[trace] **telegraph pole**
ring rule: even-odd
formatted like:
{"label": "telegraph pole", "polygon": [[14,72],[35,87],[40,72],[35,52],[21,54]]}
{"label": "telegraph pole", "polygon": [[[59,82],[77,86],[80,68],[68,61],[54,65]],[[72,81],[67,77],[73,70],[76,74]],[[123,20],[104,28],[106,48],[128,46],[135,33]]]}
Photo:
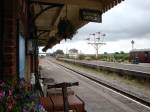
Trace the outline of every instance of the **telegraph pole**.
{"label": "telegraph pole", "polygon": [[[94,48],[96,52],[96,56],[95,54],[97,60],[98,58],[98,52],[101,46],[107,44],[103,42],[104,40],[104,38],[105,34],[102,34],[99,32],[95,33],[89,35],[93,37],[94,38],[87,38],[86,40],[90,41],[89,42],[88,44],[92,45]],[[97,39],[96,37],[97,34]]]}
{"label": "telegraph pole", "polygon": [[134,40],[131,41],[132,47],[132,51],[134,48],[134,42],[135,44]]}

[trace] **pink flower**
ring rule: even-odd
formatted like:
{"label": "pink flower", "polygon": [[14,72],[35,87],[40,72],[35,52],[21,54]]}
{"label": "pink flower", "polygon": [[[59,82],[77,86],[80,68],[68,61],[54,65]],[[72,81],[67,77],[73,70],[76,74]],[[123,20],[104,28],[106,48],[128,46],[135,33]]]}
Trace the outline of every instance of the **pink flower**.
{"label": "pink flower", "polygon": [[8,94],[10,95],[8,96],[12,96],[12,91],[10,89]]}
{"label": "pink flower", "polygon": [[3,97],[3,92],[4,91],[0,90],[0,97]]}

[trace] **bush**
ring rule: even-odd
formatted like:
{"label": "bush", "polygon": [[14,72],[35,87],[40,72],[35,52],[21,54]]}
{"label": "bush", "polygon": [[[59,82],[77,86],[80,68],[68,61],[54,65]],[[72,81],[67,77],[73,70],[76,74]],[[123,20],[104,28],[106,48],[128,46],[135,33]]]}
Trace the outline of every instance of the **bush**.
{"label": "bush", "polygon": [[84,60],[85,59],[85,55],[81,54],[80,54],[78,58],[80,60]]}
{"label": "bush", "polygon": [[85,60],[91,60],[91,57],[87,56],[86,58],[85,56]]}

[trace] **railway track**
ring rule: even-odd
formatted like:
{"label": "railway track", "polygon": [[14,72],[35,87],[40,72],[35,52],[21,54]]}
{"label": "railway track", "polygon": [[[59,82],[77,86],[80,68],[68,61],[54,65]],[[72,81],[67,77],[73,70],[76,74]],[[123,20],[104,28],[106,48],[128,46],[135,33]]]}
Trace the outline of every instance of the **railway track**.
{"label": "railway track", "polygon": [[67,59],[59,58],[58,60],[67,62],[72,63],[78,64],[86,67],[99,69],[104,71],[113,72],[119,74],[124,75],[124,74],[129,76],[133,76],[146,79],[150,79],[150,70],[149,70],[150,68],[148,67],[144,67],[140,68],[139,66],[134,66],[133,68],[133,65],[128,65],[118,64],[106,63],[106,64],[102,62],[103,63],[99,64],[96,62],[93,63],[84,61],[79,62],[81,61]]}
{"label": "railway track", "polygon": [[130,91],[124,90],[115,86],[110,84],[110,83],[104,81],[96,78],[97,77],[91,76],[89,76],[89,75],[73,69],[57,62],[55,61],[51,61],[54,63],[66,69],[76,73],[93,81],[97,83],[98,84],[99,84],[105,88],[110,90],[116,93],[117,94],[124,96],[122,97],[126,97],[126,98],[131,100],[134,101],[134,102],[139,104],[149,109],[150,109],[150,101],[146,101],[145,99],[135,95],[136,94],[132,94]]}

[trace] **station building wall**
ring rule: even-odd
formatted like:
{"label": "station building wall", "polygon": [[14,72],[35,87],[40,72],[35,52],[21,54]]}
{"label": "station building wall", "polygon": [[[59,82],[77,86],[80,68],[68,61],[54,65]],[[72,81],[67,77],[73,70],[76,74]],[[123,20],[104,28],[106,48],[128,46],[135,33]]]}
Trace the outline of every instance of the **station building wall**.
{"label": "station building wall", "polygon": [[19,33],[22,33],[24,37],[25,43],[25,55],[24,57],[25,63],[24,78],[28,81],[30,82],[31,66],[32,65],[31,62],[32,56],[26,53],[27,41],[29,37],[28,25],[29,21],[28,14],[28,5],[27,1],[29,0],[2,0],[1,3],[1,13],[0,20],[1,26],[0,41],[0,79],[4,80],[8,80],[13,81],[14,85],[19,79],[19,38]]}

